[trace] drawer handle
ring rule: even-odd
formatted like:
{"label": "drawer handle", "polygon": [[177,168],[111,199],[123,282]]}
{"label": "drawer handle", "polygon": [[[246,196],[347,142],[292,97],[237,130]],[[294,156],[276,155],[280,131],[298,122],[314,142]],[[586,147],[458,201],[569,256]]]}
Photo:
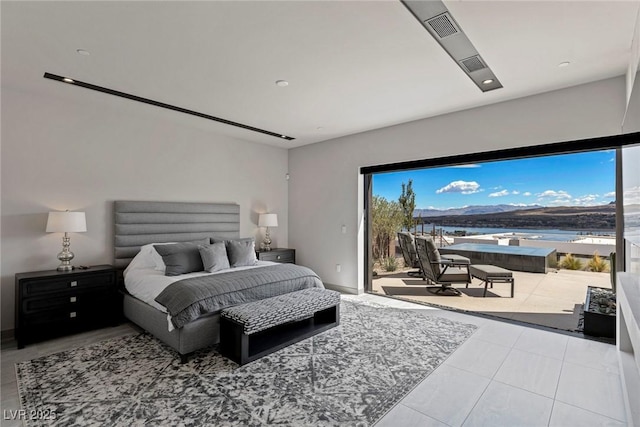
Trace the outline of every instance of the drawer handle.
{"label": "drawer handle", "polygon": [[77,313],[75,312],[70,312],[69,314],[70,318],[75,318],[77,317]]}
{"label": "drawer handle", "polygon": [[77,285],[77,281],[74,281],[70,282],[70,287],[76,287]]}
{"label": "drawer handle", "polygon": [[279,260],[280,258],[281,260],[281,256],[279,254],[276,258]]}
{"label": "drawer handle", "polygon": [[70,301],[71,303],[75,303],[77,301],[77,297],[73,296],[74,297],[70,297]]}

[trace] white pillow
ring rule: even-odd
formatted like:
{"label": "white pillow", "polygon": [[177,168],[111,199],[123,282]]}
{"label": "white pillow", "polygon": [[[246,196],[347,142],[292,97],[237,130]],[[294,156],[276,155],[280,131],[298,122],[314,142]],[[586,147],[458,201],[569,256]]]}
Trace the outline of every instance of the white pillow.
{"label": "white pillow", "polygon": [[[156,262],[152,254],[151,255],[151,250],[157,254],[154,248],[150,245],[148,245],[141,247],[141,249],[136,255],[125,269],[123,274],[126,276],[128,272],[133,270],[140,269],[156,269]],[[160,256],[160,262],[162,259]]]}

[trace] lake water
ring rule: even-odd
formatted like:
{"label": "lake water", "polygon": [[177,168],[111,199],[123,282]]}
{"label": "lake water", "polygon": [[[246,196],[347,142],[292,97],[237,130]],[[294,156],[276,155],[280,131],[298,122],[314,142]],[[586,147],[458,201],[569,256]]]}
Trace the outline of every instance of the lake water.
{"label": "lake water", "polygon": [[[466,231],[467,235],[480,234],[518,233],[518,234],[528,238],[533,238],[541,240],[558,241],[570,241],[589,236],[608,236],[615,237],[615,230],[580,230],[540,229],[519,229],[468,227],[442,226],[436,226],[436,230],[442,229],[444,233],[452,235],[457,231]],[[424,224],[424,232],[430,232],[433,228],[433,224]],[[422,231],[421,226],[418,226],[418,231]]]}

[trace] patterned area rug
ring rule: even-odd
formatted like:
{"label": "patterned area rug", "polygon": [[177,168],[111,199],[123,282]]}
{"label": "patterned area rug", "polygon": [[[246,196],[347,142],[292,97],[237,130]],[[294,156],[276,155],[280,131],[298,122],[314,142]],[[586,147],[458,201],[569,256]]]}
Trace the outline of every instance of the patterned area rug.
{"label": "patterned area rug", "polygon": [[28,413],[55,414],[55,421],[33,420],[27,425],[89,425],[122,426],[155,425],[170,426],[368,426],[372,425],[439,365],[476,330],[476,326],[425,315],[423,310],[409,311],[342,301],[340,326],[241,367],[219,355],[214,348],[199,352],[185,365],[180,364],[175,352],[147,334],[119,338],[17,364],[18,386],[22,407]]}

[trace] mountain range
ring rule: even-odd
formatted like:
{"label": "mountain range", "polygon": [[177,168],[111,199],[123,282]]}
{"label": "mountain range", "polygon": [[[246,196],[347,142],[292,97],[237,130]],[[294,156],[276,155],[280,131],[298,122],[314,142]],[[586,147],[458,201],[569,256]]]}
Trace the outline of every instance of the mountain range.
{"label": "mountain range", "polygon": [[[472,227],[517,228],[551,228],[585,230],[608,230],[615,229],[616,212],[614,203],[605,205],[593,206],[536,207],[531,206],[523,207],[516,207],[507,205],[489,206],[472,206],[467,208],[446,210],[419,210],[425,212],[420,216],[414,215],[418,221],[427,224],[433,223],[439,226]],[[427,216],[426,212],[435,212]],[[498,208],[493,210],[489,208]]]}
{"label": "mountain range", "polygon": [[519,210],[538,209],[543,207],[539,205],[527,205],[523,206],[503,204],[496,205],[486,205],[468,206],[460,208],[452,208],[444,210],[434,209],[414,209],[414,217],[435,217],[442,216],[465,215],[490,214],[504,212],[510,212]]}

